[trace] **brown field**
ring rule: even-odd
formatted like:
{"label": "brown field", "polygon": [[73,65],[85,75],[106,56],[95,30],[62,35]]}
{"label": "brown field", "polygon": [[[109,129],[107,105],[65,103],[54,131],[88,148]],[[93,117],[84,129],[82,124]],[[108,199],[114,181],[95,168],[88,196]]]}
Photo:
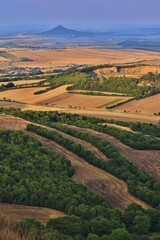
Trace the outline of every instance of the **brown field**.
{"label": "brown field", "polygon": [[[49,102],[48,106],[64,107],[89,109],[98,108],[102,109],[106,109],[106,106],[111,106],[114,102],[118,103],[119,102],[123,102],[129,99],[130,99],[130,97],[118,96],[94,96],[75,94],[70,93],[66,93],[50,100],[50,104]],[[41,104],[43,104],[47,101],[42,101],[38,103]]]}
{"label": "brown field", "polygon": [[143,99],[137,100],[134,101],[126,104],[115,109],[117,110],[114,111],[118,112],[122,112],[127,111],[128,113],[132,113],[145,114],[152,115],[152,114],[160,112],[160,94],[156,94],[158,95],[151,96]]}
{"label": "brown field", "polygon": [[13,130],[24,130],[29,122],[23,119],[16,117],[17,118],[10,116],[1,116],[0,114],[0,130],[4,129]]}
{"label": "brown field", "polygon": [[66,87],[69,85],[65,85],[50,91],[42,94],[34,95],[35,92],[46,89],[45,87],[41,87],[27,88],[18,89],[3,91],[5,92],[0,92],[0,99],[3,99],[4,97],[7,99],[16,100],[14,101],[20,102],[32,104],[38,104],[44,101],[46,101],[52,98],[60,95],[66,92]]}
{"label": "brown field", "polygon": [[[15,86],[25,85],[28,84],[32,84],[40,82],[44,80],[45,79],[37,79],[39,80],[36,79],[34,80],[25,80],[11,81],[13,82]],[[0,82],[0,86],[5,85],[9,82]]]}
{"label": "brown field", "polygon": [[45,224],[47,223],[49,219],[53,219],[65,216],[65,214],[64,213],[53,209],[38,207],[22,205],[12,204],[8,204],[0,203],[0,211],[1,215],[6,216],[8,220],[14,221],[21,220],[28,218],[33,218],[39,221],[43,224]]}
{"label": "brown field", "polygon": [[124,144],[119,140],[114,137],[110,136],[111,135],[101,133],[94,130],[90,129],[81,128],[69,125],[67,125],[67,126],[79,131],[83,132],[87,132],[99,137],[105,139],[113,145],[120,153],[123,156],[130,161],[135,164],[141,169],[143,170],[156,180],[160,180],[160,151],[156,150],[136,150]]}
{"label": "brown field", "polygon": [[63,86],[62,86],[42,94],[34,95],[35,92],[46,89],[44,88],[46,87],[25,88],[19,89],[9,90],[2,92],[0,92],[0,98],[1,100],[5,98],[13,100],[18,102],[22,102],[32,104],[44,105],[58,107],[70,107],[70,106],[74,108],[100,108],[105,109],[107,105],[110,106],[114,102],[121,102],[125,101],[129,99],[129,97],[120,96],[93,96],[83,95],[68,93],[66,89],[66,87],[70,85],[65,85]]}
{"label": "brown field", "polygon": [[[7,49],[8,52],[14,55],[18,58],[26,57],[34,61],[32,62],[26,62],[16,61],[12,62],[12,66],[29,67],[38,67],[42,68],[43,67],[47,69],[52,68],[58,67],[62,67],[73,64],[87,64],[91,65],[111,63],[118,63],[135,62],[144,60],[152,60],[160,58],[160,53],[153,52],[149,51],[139,50],[115,50],[95,48],[79,47],[81,48],[71,48],[58,50],[50,49],[51,50],[45,49],[41,50],[21,49],[17,49],[11,48]],[[4,48],[0,50],[5,50]]]}
{"label": "brown field", "polygon": [[[30,122],[17,117],[5,116],[0,116],[0,131],[1,129],[18,130],[25,130],[27,125],[27,124],[31,123]],[[75,141],[82,146],[88,150],[89,150],[95,154],[97,156],[95,157],[102,158],[103,160],[107,160],[107,157],[98,149],[91,144],[87,142],[80,139],[78,139],[62,132],[56,129],[55,129],[40,125],[41,124],[34,124],[40,126],[41,126],[48,129],[48,130],[56,132],[69,139]]]}
{"label": "brown field", "polygon": [[36,87],[34,88],[27,88],[17,89],[9,90],[1,92],[0,93],[0,98],[1,100],[5,98],[8,100],[9,99],[13,101],[28,103],[34,103],[34,99],[40,95],[34,95],[35,92],[46,89],[45,87]]}
{"label": "brown field", "polygon": [[127,184],[123,181],[106,172],[99,169],[89,164],[84,160],[66,149],[60,145],[52,141],[32,133],[30,133],[30,135],[35,137],[44,145],[61,154],[71,161],[72,166],[74,167],[75,171],[73,178],[74,182],[80,183],[84,185],[90,190],[94,192],[98,193],[103,196],[106,197],[107,201],[114,207],[119,208],[122,212],[130,203],[134,202],[140,205],[144,208],[149,208],[149,206],[132,195],[128,192]]}
{"label": "brown field", "polygon": [[36,105],[27,104],[23,103],[13,102],[4,101],[0,101],[0,107],[3,108],[11,108],[20,109],[23,111],[29,110],[36,111],[55,111],[69,113],[73,114],[77,114],[87,116],[100,118],[107,119],[111,119],[123,121],[141,122],[148,123],[152,123],[156,124],[159,122],[160,118],[159,116],[144,115],[127,113],[121,113],[104,110],[97,109],[91,110],[77,109],[61,108],[51,107]]}
{"label": "brown field", "polygon": [[117,72],[117,71],[116,67],[108,68],[98,69],[94,71],[98,77],[102,78],[102,76],[106,77],[110,76],[114,76],[118,77],[120,76],[124,76],[124,75],[128,77],[141,77],[141,76],[146,74],[150,72],[156,73],[160,73],[160,66],[156,66],[150,65],[152,66],[139,66],[132,68],[122,68],[120,72]]}
{"label": "brown field", "polygon": [[[135,202],[145,208],[149,208],[149,206],[135,197],[131,195],[128,191],[127,184],[123,181],[106,172],[99,169],[89,164],[84,160],[66,149],[60,145],[52,141],[37,135],[33,133],[27,133],[32,136],[36,137],[42,144],[50,148],[54,151],[58,152],[70,160],[75,170],[74,177],[73,175],[73,180],[86,186],[90,190],[100,194],[105,197],[111,205],[118,208],[123,211],[130,203]],[[5,119],[3,120],[10,121],[12,124],[12,130],[14,127],[14,120],[15,122],[15,129],[18,130],[18,126],[17,121],[20,118],[8,117],[10,116],[6,117],[1,117]],[[21,122],[20,125],[19,129],[22,130],[27,123],[25,120],[23,127]],[[5,126],[5,122],[4,121],[3,127],[7,129],[8,127],[8,122]],[[9,128],[10,130],[10,125]]]}
{"label": "brown field", "polygon": [[100,150],[90,143],[85,141],[72,136],[62,132],[56,129],[51,128],[43,126],[44,127],[51,131],[53,131],[61,135],[61,136],[65,136],[64,137],[69,139],[79,144],[84,148],[92,152],[95,156],[104,160],[108,160],[108,159]]}
{"label": "brown field", "polygon": [[5,58],[1,56],[0,57],[0,62],[4,62],[9,61],[11,60]]}
{"label": "brown field", "polygon": [[[40,111],[54,111],[57,109],[53,108],[44,106],[33,105],[24,103],[15,102],[3,101],[0,100],[0,107],[3,108],[8,108],[21,109],[23,111],[27,110]],[[60,110],[59,108],[58,110]]]}

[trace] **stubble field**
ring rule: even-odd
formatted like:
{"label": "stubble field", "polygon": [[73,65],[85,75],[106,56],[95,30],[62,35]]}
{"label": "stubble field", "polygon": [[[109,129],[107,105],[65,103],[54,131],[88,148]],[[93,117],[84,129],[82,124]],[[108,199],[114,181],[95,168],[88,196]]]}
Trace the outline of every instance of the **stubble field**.
{"label": "stubble field", "polygon": [[[36,67],[49,69],[50,68],[62,67],[73,64],[80,64],[93,65],[111,63],[121,63],[134,62],[148,60],[154,60],[160,58],[160,53],[153,52],[149,51],[137,50],[124,50],[120,49],[120,50],[115,49],[113,50],[108,49],[80,47],[78,48],[69,48],[57,50],[53,49],[42,49],[38,50],[26,49],[22,48],[22,49],[11,48],[7,49],[8,52],[17,57],[10,64],[14,66],[25,67],[30,67],[34,68]],[[4,58],[0,58],[1,67],[5,61],[11,62],[11,60]],[[33,60],[30,62],[23,62],[19,60],[24,57]],[[2,51],[7,50],[3,48]]]}

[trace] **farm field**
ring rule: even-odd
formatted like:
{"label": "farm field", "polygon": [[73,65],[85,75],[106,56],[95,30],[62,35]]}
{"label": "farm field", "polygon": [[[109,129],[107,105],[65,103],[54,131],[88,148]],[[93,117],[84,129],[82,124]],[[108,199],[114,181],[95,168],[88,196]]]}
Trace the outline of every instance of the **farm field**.
{"label": "farm field", "polygon": [[[115,103],[123,102],[131,98],[127,97],[121,96],[123,97],[115,96],[92,96],[69,93],[67,93],[59,96],[56,97],[58,98],[54,98],[52,103],[49,103],[49,106],[65,107],[76,108],[81,108],[92,109],[96,108],[103,109],[105,110],[107,106],[110,106]],[[44,102],[39,102],[42,103]]]}
{"label": "farm field", "polygon": [[81,132],[87,132],[106,140],[110,142],[120,153],[123,156],[127,159],[134,163],[140,168],[149,174],[149,175],[157,180],[160,180],[160,151],[156,150],[136,150],[124,144],[119,140],[114,137],[107,134],[104,134],[91,129],[81,128],[75,126],[67,125],[69,127]]}
{"label": "farm field", "polygon": [[69,1],[7,0],[1,2],[0,29],[0,240],[160,240],[160,13],[160,1],[126,1],[77,1]]}
{"label": "farm field", "polygon": [[[120,210],[124,210],[131,202],[135,202],[139,204],[145,208],[149,208],[149,206],[135,197],[131,195],[128,191],[127,184],[123,181],[108,173],[87,163],[87,162],[75,154],[69,151],[57,143],[40,136],[34,133],[26,132],[36,138],[44,145],[61,154],[71,161],[72,165],[76,171],[73,176],[73,180],[84,185],[89,189],[106,197],[110,204],[115,207],[119,208]],[[12,122],[12,129],[18,130],[18,123],[19,125],[19,130],[24,130],[28,122],[24,120],[24,124],[22,127],[22,122],[19,122],[19,118],[11,117],[2,117],[4,121],[3,122],[3,128],[7,129],[11,129],[9,124],[7,123]],[[6,124],[4,123],[6,119]]]}
{"label": "farm field", "polygon": [[147,123],[152,123],[157,124],[160,119],[160,117],[156,116],[135,114],[119,112],[106,111],[98,109],[93,110],[79,109],[60,108],[36,105],[23,103],[13,102],[4,101],[0,101],[0,107],[3,108],[13,108],[17,109],[19,108],[23,111],[27,110],[40,111],[56,111],[70,113],[74,114],[78,114],[88,116],[101,118],[106,119],[113,119],[123,121],[129,121],[138,122],[136,121]]}
{"label": "farm field", "polygon": [[49,100],[49,99],[60,95],[66,92],[66,87],[69,85],[65,85],[58,88],[42,94],[34,95],[34,93],[41,90],[45,90],[47,88],[45,87],[26,88],[18,89],[8,90],[0,93],[0,99],[2,99],[5,97],[6,99],[10,99],[15,101],[20,102],[26,103],[35,104],[40,102]]}
{"label": "farm field", "polygon": [[75,170],[75,172],[73,176],[73,180],[78,183],[80,183],[84,185],[90,190],[99,194],[105,197],[112,206],[117,208],[122,211],[131,203],[134,202],[140,205],[144,208],[147,209],[151,207],[145,203],[132,195],[128,192],[127,184],[123,181],[104,171],[89,164],[84,160],[73,153],[65,149],[65,148],[58,144],[52,141],[42,137],[33,133],[30,133],[31,135],[36,137],[42,144],[48,147],[61,154],[71,161],[71,163]]}
{"label": "farm field", "polygon": [[21,89],[8,90],[3,92],[0,92],[0,99],[10,99],[18,102],[22,102],[32,104],[45,105],[59,107],[69,107],[69,106],[81,108],[100,108],[105,109],[106,107],[111,105],[116,102],[122,102],[127,100],[131,98],[127,97],[121,96],[123,97],[115,96],[91,96],[83,95],[68,93],[66,89],[69,85],[65,85],[63,86],[62,86],[42,94],[34,95],[35,92],[46,89],[44,88],[46,87],[25,88]]}
{"label": "farm field", "polygon": [[[123,216],[132,206],[140,211],[144,211],[148,212],[157,210],[151,207],[155,207],[148,201],[146,196],[143,200],[143,192],[140,188],[140,195],[137,196],[135,192],[131,192],[130,185],[127,180],[116,174],[116,169],[113,171],[107,168],[102,168],[101,166],[88,161],[86,155],[88,150],[88,157],[91,152],[96,157],[101,161],[105,165],[107,163],[111,164],[110,166],[114,168],[114,163],[111,159],[111,156],[109,152],[104,153],[100,152],[103,151],[100,146],[90,142],[89,138],[83,139],[69,135],[71,133],[66,133],[62,132],[61,128],[57,129],[48,127],[35,123],[32,124],[44,128],[48,133],[48,135],[44,135],[39,132],[36,133],[26,126],[32,122],[24,120],[24,119],[7,115],[0,115],[0,129],[13,130],[21,130],[20,134],[24,134],[26,140],[28,135],[33,138],[30,139],[29,144],[33,145],[34,141],[38,140],[40,145],[37,145],[42,151],[38,160],[41,160],[41,155],[46,153],[44,146],[51,150],[52,150],[55,155],[57,153],[69,160],[74,170],[70,176],[74,182],[79,184],[77,186],[81,187],[79,194],[80,194],[84,185],[89,194],[98,194],[94,198],[98,205],[98,200],[101,196],[104,197],[103,204],[105,204],[105,199],[114,209],[109,210],[115,215],[116,211],[119,216]],[[70,210],[59,208],[59,202],[61,203],[61,199],[60,196],[57,200],[58,206],[51,209],[53,205],[47,206],[48,208],[29,206],[26,202],[26,206],[9,204],[0,204],[0,211],[2,207],[2,217],[6,216],[9,221],[13,219],[14,221],[21,220],[25,218],[34,218],[44,224],[48,223],[48,220],[58,222],[64,221],[73,218],[74,214],[71,216]],[[134,174],[135,168],[133,171],[133,180],[141,177],[145,180],[145,171],[152,177],[148,182],[148,184],[152,184],[152,180],[155,187],[154,179],[158,181],[160,180],[159,171],[160,162],[158,162],[158,151],[140,151],[134,152],[132,148],[126,148],[122,145],[116,142],[114,138],[104,133],[106,141],[110,142],[120,153],[124,157],[123,150],[128,153],[127,159],[139,167],[139,169],[144,170],[140,174],[137,167],[137,173]],[[49,124],[51,116],[53,120],[53,123],[62,118],[63,115],[59,115],[58,113],[53,113],[53,115],[49,113],[41,113],[42,119],[41,123]],[[80,144],[84,150],[83,156],[73,150],[77,148],[77,144]],[[57,190],[59,188],[61,192],[67,194],[62,184],[56,186]],[[143,183],[138,180],[138,185],[142,183],[142,188],[146,188],[148,192],[150,187],[147,187],[147,183]],[[60,171],[63,171],[63,166],[65,166],[65,159],[63,159]],[[51,137],[52,136],[56,136],[57,133],[59,135],[60,141]],[[83,132],[83,128],[72,127],[79,131]],[[39,115],[33,115],[33,119],[37,121]],[[63,121],[69,119],[69,115],[64,116]],[[127,174],[131,174],[128,171],[131,166],[127,165]],[[44,175],[42,168],[42,175],[44,176],[49,173],[44,171]],[[75,122],[80,118],[75,115]],[[63,205],[65,208],[65,202],[62,196]],[[141,206],[130,205],[132,203],[135,203]],[[62,145],[65,140],[68,145]],[[16,136],[14,131],[12,131],[13,136]],[[32,120],[32,112],[29,114]],[[119,167],[117,167],[117,171],[121,171]],[[77,195],[72,197],[76,200]],[[98,210],[101,206],[96,205]],[[117,165],[117,160],[113,158]],[[55,176],[59,173],[55,171]],[[56,211],[53,209],[59,209],[60,211]],[[132,154],[133,159],[129,158]],[[140,152],[144,152],[142,153],[140,159]],[[59,166],[59,161],[57,161],[57,165]],[[18,137],[15,144],[17,145]],[[55,168],[55,164],[51,167]],[[49,187],[47,183],[45,187]],[[69,201],[67,197],[65,201]],[[83,206],[87,206],[85,202]],[[70,141],[73,141],[73,146]],[[69,189],[72,185],[69,184]],[[20,203],[25,205],[25,202]],[[141,210],[140,206],[144,208]],[[64,216],[67,218],[60,218]],[[152,166],[150,163],[152,160]],[[123,163],[121,167],[124,167]],[[52,196],[56,198],[54,194]],[[118,213],[119,209],[121,213]],[[94,133],[90,130],[93,135]],[[3,131],[2,133],[5,137]],[[74,188],[73,192],[75,192]]]}
{"label": "farm field", "polygon": [[59,211],[53,209],[38,207],[22,205],[14,204],[8,204],[0,203],[0,211],[2,216],[6,216],[8,220],[14,221],[21,220],[28,218],[33,218],[39,221],[43,224],[45,224],[49,221],[48,220],[52,218],[53,219],[65,216],[65,214]]}
{"label": "farm field", "polygon": [[108,160],[108,159],[100,150],[90,143],[86,141],[76,138],[70,135],[64,133],[56,129],[51,128],[47,127],[44,127],[51,131],[53,131],[69,139],[74,141],[82,146],[86,149],[92,152],[95,156],[104,160]]}
{"label": "farm field", "polygon": [[156,95],[148,97],[143,99],[137,100],[134,101],[126,104],[115,109],[117,110],[114,111],[118,112],[122,112],[127,111],[129,113],[147,114],[149,115],[160,112],[160,94],[156,94]]}
{"label": "farm field", "polygon": [[[21,49],[10,48],[6,50],[10,53],[14,55],[18,58],[16,59],[24,58],[28,58],[32,60],[32,62],[26,62],[16,61],[12,62],[12,66],[26,67],[30,67],[34,68],[36,67],[43,68],[47,69],[57,67],[62,67],[73,64],[84,64],[91,65],[111,63],[117,63],[134,62],[146,60],[152,60],[160,58],[160,53],[153,52],[149,51],[139,50],[110,50],[108,49],[80,47],[78,48],[70,48],[57,50],[51,49],[52,50],[45,49],[41,50]],[[1,62],[5,61],[2,57]],[[6,62],[11,60],[5,59]],[[5,47],[0,50],[5,50]],[[123,54],[123,59],[121,58]]]}
{"label": "farm field", "polygon": [[[27,84],[31,84],[38,83],[44,80],[45,79],[36,79],[34,80],[25,80],[11,81],[13,82],[15,86],[26,85]],[[0,86],[5,85],[9,82],[0,82]]]}
{"label": "farm field", "polygon": [[1,56],[0,57],[0,62],[3,63],[11,60],[8,59],[6,60],[7,59]]}

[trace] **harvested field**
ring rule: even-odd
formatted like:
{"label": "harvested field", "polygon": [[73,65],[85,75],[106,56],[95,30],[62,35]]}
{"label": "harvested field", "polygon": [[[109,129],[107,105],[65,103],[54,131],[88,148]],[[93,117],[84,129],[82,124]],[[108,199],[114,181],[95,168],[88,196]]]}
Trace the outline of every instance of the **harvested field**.
{"label": "harvested field", "polygon": [[[33,105],[25,103],[14,102],[6,101],[1,101],[0,99],[0,107],[3,108],[8,108],[21,109],[23,111],[27,110],[40,111],[56,111],[56,109],[54,108],[43,106]],[[59,108],[58,110],[60,110]]]}
{"label": "harvested field", "polygon": [[[148,51],[140,50],[117,50],[107,49],[80,47],[78,48],[70,48],[58,50],[50,49],[51,50],[45,49],[35,50],[27,49],[21,48],[23,49],[17,49],[11,48],[6,50],[10,53],[14,55],[19,59],[23,57],[28,58],[32,60],[32,62],[22,62],[18,61],[12,62],[13,66],[28,67],[38,67],[42,68],[43,67],[47,69],[57,67],[63,67],[72,64],[87,64],[91,65],[111,63],[116,63],[135,62],[143,60],[152,60],[160,58],[160,53]],[[4,48],[1,50],[5,50]]]}
{"label": "harvested field", "polygon": [[[73,177],[73,180],[79,183],[83,184],[88,187],[88,189],[95,192],[100,194],[106,198],[112,206],[116,207],[123,211],[131,202],[135,202],[139,204],[145,208],[149,208],[149,206],[135,197],[131,195],[128,191],[127,184],[123,181],[106,172],[95,167],[89,164],[84,160],[53,141],[47,139],[33,133],[28,132],[26,132],[32,136],[36,137],[42,144],[61,154],[71,161],[72,164],[75,170],[75,173]],[[10,118],[13,120],[16,122],[17,118],[11,117]],[[26,124],[27,126],[27,121],[24,121],[23,130],[25,126]],[[18,125],[15,125],[15,129],[18,130]],[[20,126],[19,129],[22,130],[22,126],[20,122]],[[12,125],[14,128],[14,121],[13,121],[12,121]],[[7,123],[6,128],[8,128],[8,124]],[[4,118],[9,118],[9,117],[5,117]]]}
{"label": "harvested field", "polygon": [[120,112],[122,113],[116,112],[114,112],[110,110],[100,110],[96,109],[92,110],[72,109],[61,109],[60,112],[65,112],[74,114],[78,114],[82,115],[89,116],[106,119],[113,119],[123,121],[143,122],[148,123],[155,123],[157,124],[159,122],[160,118],[159,116],[143,115],[138,114],[134,113],[135,114],[130,113],[126,113]]}
{"label": "harvested field", "polygon": [[158,95],[151,96],[143,99],[137,100],[134,101],[126,104],[122,106],[117,107],[115,110],[117,112],[123,112],[125,111],[129,113],[134,113],[143,114],[154,115],[152,114],[160,112],[160,94],[156,94]]}
{"label": "harvested field", "polygon": [[11,220],[12,221],[22,220],[28,218],[33,218],[39,221],[43,224],[45,224],[47,223],[49,219],[53,219],[65,216],[65,214],[64,213],[53,209],[39,207],[20,205],[14,204],[10,204],[0,203],[0,211],[1,215],[6,216],[9,221]]}
{"label": "harvested field", "polygon": [[74,177],[73,175],[73,180],[84,185],[90,190],[100,194],[101,195],[105,197],[112,206],[117,208],[123,211],[130,203],[134,202],[140,205],[145,208],[149,208],[149,206],[145,203],[135,197],[128,192],[127,184],[123,181],[104,171],[90,165],[84,160],[66,149],[60,145],[52,141],[42,137],[33,133],[29,133],[30,135],[35,137],[44,145],[50,148],[66,157],[67,159],[71,161],[71,163],[75,170]]}
{"label": "harvested field", "polygon": [[[25,130],[27,125],[28,124],[32,122],[30,122],[17,117],[5,116],[0,116],[0,131],[1,129],[18,130]],[[48,130],[56,132],[59,134],[60,134],[66,138],[67,138],[76,142],[88,150],[89,150],[94,153],[96,157],[101,158],[104,160],[107,160],[107,157],[98,149],[91,144],[87,142],[77,138],[71,136],[60,131],[56,129],[44,126],[39,124],[34,124],[40,126],[41,126],[48,129]]]}
{"label": "harvested field", "polygon": [[1,92],[0,93],[0,99],[4,99],[4,98],[20,102],[29,103],[34,103],[34,99],[38,96],[34,95],[35,92],[46,89],[45,87],[36,87],[34,88],[27,88],[17,89],[9,90]]}
{"label": "harvested field", "polygon": [[93,96],[83,95],[68,93],[66,89],[68,85],[64,85],[62,86],[57,88],[49,91],[45,93],[34,95],[35,92],[46,89],[44,87],[26,88],[9,90],[2,92],[0,92],[0,99],[10,99],[15,101],[27,103],[32,104],[44,105],[58,107],[63,107],[82,108],[98,108],[105,109],[106,107],[111,105],[116,102],[121,102],[125,101],[129,99],[129,97],[127,97],[121,96],[123,97],[115,96]]}
{"label": "harvested field", "polygon": [[96,109],[92,110],[72,109],[66,108],[50,107],[46,106],[34,105],[16,102],[2,101],[0,101],[0,107],[3,108],[13,108],[17,109],[19,108],[23,111],[27,110],[40,111],[56,111],[69,113],[73,114],[77,114],[87,116],[100,118],[107,119],[111,119],[123,121],[141,122],[148,123],[152,123],[156,124],[159,122],[160,118],[159,116],[142,115],[138,114],[121,113],[109,111],[100,110]]}
{"label": "harvested field", "polygon": [[112,103],[119,102],[123,102],[131,98],[127,97],[121,96],[123,97],[115,96],[94,96],[84,95],[68,93],[57,97],[58,98],[54,98],[52,103],[48,105],[50,106],[55,105],[53,106],[62,107],[81,108],[91,109],[94,108],[106,109],[106,106],[110,106],[114,104]]}
{"label": "harvested field", "polygon": [[27,110],[40,111],[53,111],[64,112],[73,114],[77,114],[81,115],[94,117],[106,119],[111,119],[123,121],[141,122],[148,123],[152,123],[157,124],[160,119],[160,117],[158,116],[143,115],[137,114],[120,113],[116,112],[100,110],[98,109],[90,110],[74,109],[64,108],[52,107],[29,104],[16,102],[2,101],[0,101],[0,107],[5,108],[13,108],[17,109],[19,108],[23,111]]}
{"label": "harvested field", "polygon": [[25,88],[12,90],[8,90],[3,92],[0,92],[0,99],[5,99],[3,98],[14,100],[18,102],[22,102],[32,104],[39,104],[42,102],[47,102],[47,99],[49,102],[51,98],[58,96],[66,92],[66,89],[68,85],[65,85],[58,88],[52,90],[48,92],[42,94],[34,95],[34,93],[41,90],[45,90],[47,88],[43,87],[27,88]]}
{"label": "harvested field", "polygon": [[111,143],[119,152],[120,154],[143,170],[156,180],[160,180],[160,151],[156,150],[136,150],[124,144],[119,140],[118,140],[114,137],[107,134],[101,133],[91,129],[81,128],[75,126],[67,125],[69,127],[74,129],[78,131],[90,133],[96,136],[104,139]]}
{"label": "harvested field", "polygon": [[[5,58],[1,56],[0,57],[0,62],[6,62],[6,58]],[[8,59],[7,60],[8,62]]]}
{"label": "harvested field", "polygon": [[[15,86],[25,85],[30,84],[38,83],[44,80],[45,79],[37,79],[39,80],[36,79],[34,80],[25,80],[11,81],[13,82]],[[0,86],[5,85],[9,82],[0,82]]]}
{"label": "harvested field", "polygon": [[20,118],[16,117],[8,116],[1,116],[0,114],[0,130],[6,129],[11,130],[24,130],[29,122]]}
{"label": "harvested field", "polygon": [[108,159],[100,150],[90,143],[85,141],[72,136],[62,132],[58,130],[53,128],[47,127],[40,125],[41,126],[48,129],[48,130],[53,131],[65,137],[66,138],[67,138],[79,144],[86,149],[92,152],[95,156],[104,160],[108,160]]}

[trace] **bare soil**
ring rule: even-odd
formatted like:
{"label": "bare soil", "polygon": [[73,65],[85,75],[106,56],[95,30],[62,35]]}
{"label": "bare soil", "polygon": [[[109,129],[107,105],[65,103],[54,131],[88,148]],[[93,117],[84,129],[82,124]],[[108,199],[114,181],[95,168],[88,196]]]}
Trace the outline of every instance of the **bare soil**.
{"label": "bare soil", "polygon": [[[129,193],[128,190],[127,184],[123,181],[106,172],[95,167],[89,164],[83,159],[74,154],[66,149],[60,145],[52,141],[42,137],[33,133],[27,133],[32,136],[36,137],[42,144],[61,154],[71,161],[71,163],[75,169],[75,173],[73,177],[73,180],[79,183],[83,184],[90,190],[100,194],[106,198],[110,204],[114,207],[116,207],[123,211],[130,203],[135,202],[145,208],[149,208],[149,206],[145,203],[141,201]],[[18,125],[19,117],[18,119],[13,119],[15,118],[10,116],[12,124],[12,128],[8,124],[3,123],[3,128],[9,128],[14,129],[14,120],[15,120],[16,125],[15,123],[15,129],[18,130]],[[24,129],[28,122],[24,120],[24,125],[20,124],[19,130],[23,130]],[[4,117],[5,120],[5,118],[9,120],[9,115],[8,117]]]}
{"label": "bare soil", "polygon": [[37,138],[44,145],[50,148],[66,157],[67,159],[71,161],[72,166],[74,167],[75,171],[73,178],[73,180],[84,185],[90,190],[100,194],[101,195],[105,197],[112,206],[117,208],[123,211],[130,203],[134,202],[140,205],[144,208],[149,208],[149,206],[129,193],[128,190],[127,184],[123,181],[106,172],[99,169],[89,164],[84,160],[66,149],[60,145],[52,141],[42,137],[33,133],[28,133],[31,135]]}
{"label": "bare soil", "polygon": [[69,125],[66,125],[69,127],[74,129],[78,131],[90,133],[101,138],[105,139],[109,142],[118,150],[120,154],[143,170],[156,180],[160,180],[160,151],[158,150],[137,150],[130,147],[124,144],[119,140],[107,134],[101,133],[91,129],[81,128]]}
{"label": "bare soil", "polygon": [[62,212],[52,209],[39,207],[29,206],[24,205],[10,204],[0,203],[0,211],[1,215],[6,216],[8,220],[14,220],[12,221],[22,220],[28,218],[33,218],[39,221],[43,224],[45,224],[47,223],[49,219],[53,219],[65,216],[66,215]]}

